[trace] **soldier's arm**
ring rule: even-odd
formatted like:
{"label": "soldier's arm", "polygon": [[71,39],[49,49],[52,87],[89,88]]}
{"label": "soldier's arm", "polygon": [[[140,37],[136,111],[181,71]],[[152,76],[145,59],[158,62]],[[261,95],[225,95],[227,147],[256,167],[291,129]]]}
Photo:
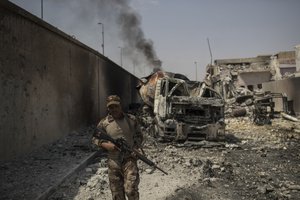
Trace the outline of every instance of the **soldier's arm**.
{"label": "soldier's arm", "polygon": [[[110,151],[115,151],[119,149],[112,143],[108,141],[101,139],[98,138],[94,136],[92,139],[92,143],[96,145],[105,150]],[[104,121],[106,119],[102,119],[97,126],[97,129],[100,129],[102,131],[106,133],[106,131],[104,125]],[[96,133],[94,134],[100,134],[102,133],[96,130]]]}

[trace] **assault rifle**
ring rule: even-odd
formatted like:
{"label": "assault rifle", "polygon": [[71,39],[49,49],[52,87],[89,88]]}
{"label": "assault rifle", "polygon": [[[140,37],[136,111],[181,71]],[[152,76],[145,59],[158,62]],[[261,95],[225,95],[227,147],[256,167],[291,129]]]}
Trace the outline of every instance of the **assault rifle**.
{"label": "assault rifle", "polygon": [[137,156],[136,157],[148,165],[154,168],[159,170],[165,174],[168,175],[168,173],[166,172],[155,164],[155,163],[142,154],[137,150],[135,148],[131,148],[127,143],[124,138],[113,139],[111,136],[101,130],[102,129],[97,128],[95,133],[93,136],[98,139],[108,141],[114,144],[120,151],[125,153],[126,152],[130,154],[133,153]]}

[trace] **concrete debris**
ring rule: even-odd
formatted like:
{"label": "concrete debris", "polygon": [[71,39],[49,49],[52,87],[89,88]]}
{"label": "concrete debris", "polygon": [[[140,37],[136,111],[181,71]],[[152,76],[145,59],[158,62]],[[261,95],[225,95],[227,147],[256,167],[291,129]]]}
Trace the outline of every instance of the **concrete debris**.
{"label": "concrete debris", "polygon": [[292,116],[285,113],[281,113],[281,116],[285,119],[295,122],[296,122],[300,121],[295,117]]}
{"label": "concrete debris", "polygon": [[246,108],[240,107],[242,108],[236,108],[231,110],[231,116],[234,117],[241,117],[246,116],[247,112]]}
{"label": "concrete debris", "polygon": [[[300,173],[299,168],[300,161],[299,144],[300,134],[294,132],[293,130],[298,128],[298,123],[278,118],[274,119],[272,125],[266,126],[254,126],[247,117],[226,119],[226,138],[222,145],[217,145],[210,148],[204,148],[200,146],[190,146],[176,142],[172,143],[161,143],[151,136],[145,135],[144,151],[148,157],[168,171],[168,177],[151,169],[141,162],[138,163],[141,177],[140,188],[141,200],[152,199],[177,199],[187,196],[192,199],[283,199],[287,198],[296,199],[300,194],[299,177],[294,175]],[[111,199],[108,177],[107,162],[106,157],[98,157],[89,164],[85,169],[78,172],[59,185],[57,191],[47,199],[53,200],[62,199],[72,199],[76,200],[83,199]],[[28,189],[36,184],[37,180],[28,175],[27,170],[22,173],[15,173],[20,177],[19,181],[26,180],[27,189],[22,191],[25,195],[21,198],[14,189],[17,185],[12,181],[15,171],[9,171],[14,168],[12,162],[8,165],[2,163],[0,169],[2,174],[11,178],[2,183],[1,197],[8,199],[34,199],[34,195],[28,198],[29,194],[33,195],[35,191]],[[20,163],[24,165],[35,166],[40,162],[55,163],[57,159],[55,151],[47,151],[47,154],[34,154],[37,162],[27,159]],[[69,138],[59,143],[61,147],[51,146],[62,154],[73,146],[63,143],[73,140]],[[53,177],[59,170],[53,166],[54,170],[42,164],[35,172],[47,167],[47,177]],[[69,161],[73,156],[67,152],[63,161]],[[66,171],[68,162],[64,162],[62,169]],[[40,178],[39,185],[49,180]],[[207,145],[216,142],[202,141]],[[8,191],[11,196],[5,195],[4,191]],[[82,153],[76,151],[77,156]]]}
{"label": "concrete debris", "polygon": [[[287,63],[289,65],[295,63],[295,52],[280,52],[274,55],[264,55],[250,58],[215,60],[214,65],[208,65],[206,69],[207,73],[204,82],[222,95],[225,100],[225,113],[226,117],[240,117],[249,116],[256,125],[267,125],[272,123],[272,119],[281,112],[292,114],[294,113],[293,105],[294,107],[293,99],[288,99],[285,93],[279,93],[264,91],[263,89],[269,88],[267,82],[274,80],[278,81],[282,79],[281,71],[287,71],[284,67]],[[290,91],[288,95],[293,95]],[[290,74],[288,77],[292,77]]]}
{"label": "concrete debris", "polygon": [[275,112],[275,102],[281,102],[283,107],[283,111],[287,111],[287,99],[284,95],[279,93],[259,92],[253,92],[252,95],[239,96],[235,98],[230,99],[226,101],[225,110],[225,115],[228,117],[243,117],[248,116],[250,120],[256,124],[256,125],[260,125],[271,124],[275,116],[279,112]]}

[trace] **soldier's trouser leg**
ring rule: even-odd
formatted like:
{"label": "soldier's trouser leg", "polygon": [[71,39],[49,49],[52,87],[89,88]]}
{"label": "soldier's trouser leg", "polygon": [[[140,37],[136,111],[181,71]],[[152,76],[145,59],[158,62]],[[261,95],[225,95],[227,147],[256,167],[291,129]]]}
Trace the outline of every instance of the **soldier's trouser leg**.
{"label": "soldier's trouser leg", "polygon": [[118,164],[113,161],[109,159],[108,162],[108,173],[110,185],[110,187],[112,195],[112,199],[115,200],[127,200],[125,199],[124,186],[124,178],[122,172],[122,168]]}
{"label": "soldier's trouser leg", "polygon": [[123,164],[124,174],[124,186],[126,195],[128,199],[129,200],[139,200],[139,195],[138,186],[140,181],[139,176],[137,164],[137,161],[134,159],[127,159],[125,163]]}

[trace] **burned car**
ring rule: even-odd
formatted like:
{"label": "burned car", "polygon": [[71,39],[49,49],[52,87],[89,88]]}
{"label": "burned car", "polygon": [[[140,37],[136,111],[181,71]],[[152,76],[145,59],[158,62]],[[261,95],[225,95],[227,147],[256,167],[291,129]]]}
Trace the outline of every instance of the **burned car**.
{"label": "burned car", "polygon": [[155,132],[159,137],[169,141],[183,141],[190,140],[194,141],[205,140],[223,140],[225,135],[224,110],[224,100],[216,91],[208,87],[203,83],[195,81],[191,81],[182,75],[169,73],[159,71],[148,77],[147,82],[140,87],[140,94],[145,103],[153,109],[154,123]]}
{"label": "burned car", "polygon": [[285,112],[286,114],[288,105],[287,104],[287,98],[284,94],[280,93],[277,93],[265,92],[262,94],[255,94],[254,97],[253,121],[256,125],[258,125],[271,124],[275,114],[275,104],[276,98],[278,104],[281,105],[281,109],[284,114]]}

